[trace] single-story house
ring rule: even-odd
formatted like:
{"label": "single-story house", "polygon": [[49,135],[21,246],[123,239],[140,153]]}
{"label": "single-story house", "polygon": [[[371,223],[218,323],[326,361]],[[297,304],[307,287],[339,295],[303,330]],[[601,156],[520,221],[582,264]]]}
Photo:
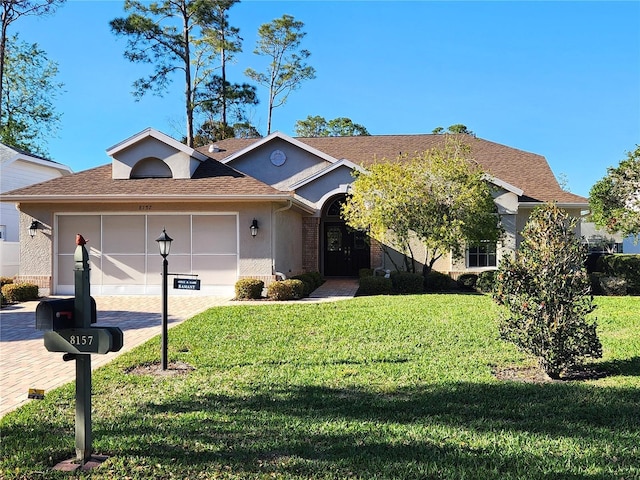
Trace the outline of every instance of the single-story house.
{"label": "single-story house", "polygon": [[[0,195],[4,196],[5,192],[73,173],[71,169],[67,166],[23,150],[0,143]],[[19,219],[19,213],[14,203],[0,203],[0,276],[11,277],[19,273],[19,242],[20,238]]]}
{"label": "single-story house", "polygon": [[[364,169],[376,159],[394,159],[400,154],[421,152],[444,145],[445,134],[302,138],[293,138],[279,132],[257,139],[230,138],[195,150],[154,129],[147,129],[106,150],[112,161],[105,165],[13,191],[3,196],[3,201],[16,202],[21,213],[21,278],[38,284],[45,294],[72,294],[75,235],[80,232],[89,242],[92,294],[156,294],[160,292],[162,260],[155,240],[164,230],[174,239],[168,260],[170,273],[199,275],[202,294],[231,293],[236,280],[251,277],[270,282],[274,279],[317,270],[324,276],[356,276],[361,268],[390,268],[379,244],[368,239],[366,233],[350,230],[340,216],[340,206],[346,197],[354,169]],[[543,202],[554,201],[578,217],[587,206],[587,199],[562,190],[544,157],[467,135],[463,141],[470,146],[473,159],[487,172],[498,190],[494,198],[506,233],[499,245],[467,248],[466,259],[440,258],[435,269],[452,274],[495,268],[501,257],[517,247],[521,230],[533,208]],[[35,219],[41,228],[32,239],[26,232]]]}

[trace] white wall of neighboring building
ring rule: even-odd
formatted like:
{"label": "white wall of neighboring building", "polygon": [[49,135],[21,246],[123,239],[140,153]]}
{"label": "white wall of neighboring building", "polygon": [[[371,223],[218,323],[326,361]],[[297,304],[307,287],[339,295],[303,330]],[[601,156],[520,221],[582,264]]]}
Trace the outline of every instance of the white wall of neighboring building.
{"label": "white wall of neighboring building", "polygon": [[[0,143],[0,194],[72,173],[69,167],[52,161],[36,157],[14,149]],[[20,225],[20,215],[15,204],[1,202],[0,207],[0,276],[12,277],[18,274],[19,259]]]}

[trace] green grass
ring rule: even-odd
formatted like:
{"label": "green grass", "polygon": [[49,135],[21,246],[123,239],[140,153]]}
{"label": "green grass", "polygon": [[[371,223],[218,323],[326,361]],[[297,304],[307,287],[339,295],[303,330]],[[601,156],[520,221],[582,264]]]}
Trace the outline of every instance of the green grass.
{"label": "green grass", "polygon": [[[536,384],[497,380],[491,373],[496,367],[532,365],[536,362],[497,338],[497,308],[488,297],[476,295],[425,295],[419,296],[358,298],[337,303],[248,305],[212,309],[169,331],[169,360],[186,362],[195,368],[187,375],[165,377],[125,373],[131,367],[160,359],[160,339],[155,339],[93,373],[93,448],[96,453],[111,455],[105,463],[84,476],[95,479],[150,478],[211,479],[225,478],[370,479],[640,479],[640,298],[597,298],[600,336],[604,346],[604,358],[594,363],[596,369],[613,373],[597,380]],[[51,467],[74,453],[74,394],[72,384],[48,393],[45,400],[28,404],[1,419],[2,441],[1,478],[70,478],[69,474],[51,471]]]}

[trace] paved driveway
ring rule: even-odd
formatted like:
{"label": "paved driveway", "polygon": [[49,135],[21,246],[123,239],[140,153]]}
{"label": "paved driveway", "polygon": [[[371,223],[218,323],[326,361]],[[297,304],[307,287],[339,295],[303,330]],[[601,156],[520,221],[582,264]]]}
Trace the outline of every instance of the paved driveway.
{"label": "paved driveway", "polygon": [[[75,361],[63,362],[61,353],[47,351],[44,346],[43,333],[35,329],[35,312],[38,302],[34,300],[0,309],[0,417],[28,400],[27,396],[29,388],[49,390],[75,380]],[[98,314],[98,325],[118,326],[124,333],[124,345],[120,352],[114,352],[104,355],[92,355],[92,368],[106,364],[118,355],[135,347],[161,333],[161,302],[159,297],[137,296],[105,296],[95,297]],[[169,298],[168,314],[169,328],[194,315],[211,307],[228,303],[231,298],[213,297],[176,296]]]}

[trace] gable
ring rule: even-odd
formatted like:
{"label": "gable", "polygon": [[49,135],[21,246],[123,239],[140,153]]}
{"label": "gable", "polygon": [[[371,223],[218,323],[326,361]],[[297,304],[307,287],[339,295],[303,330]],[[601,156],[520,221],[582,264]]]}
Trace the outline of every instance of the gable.
{"label": "gable", "polygon": [[207,157],[199,152],[158,131],[151,129],[147,129],[107,150],[108,155],[112,157],[112,178],[122,180],[134,178],[163,178],[186,179],[191,178],[199,166]]}
{"label": "gable", "polygon": [[332,163],[329,160],[318,155],[314,152],[295,144],[280,136],[276,136],[265,142],[260,143],[240,154],[222,162],[279,190],[290,191],[293,185],[320,172]]}

